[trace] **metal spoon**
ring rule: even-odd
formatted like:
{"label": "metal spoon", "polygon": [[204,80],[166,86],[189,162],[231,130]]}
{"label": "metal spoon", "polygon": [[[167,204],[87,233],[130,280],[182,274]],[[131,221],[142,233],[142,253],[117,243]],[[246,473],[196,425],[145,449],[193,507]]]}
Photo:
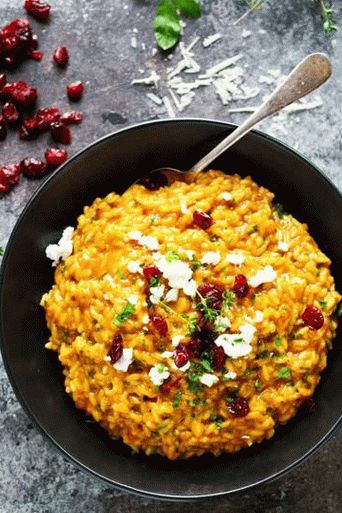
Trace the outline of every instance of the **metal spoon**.
{"label": "metal spoon", "polygon": [[322,53],[313,53],[304,58],[293,70],[282,84],[278,86],[268,99],[250,116],[237,128],[198,162],[188,171],[184,172],[171,168],[160,168],[152,171],[147,177],[153,183],[153,177],[149,176],[154,173],[161,174],[165,176],[169,185],[175,181],[182,181],[188,183],[193,182],[197,175],[203,170],[222,153],[239,140],[260,122],[264,119],[278,112],[285,107],[308,94],[320,86],[330,77],[332,70],[331,63],[328,57]]}

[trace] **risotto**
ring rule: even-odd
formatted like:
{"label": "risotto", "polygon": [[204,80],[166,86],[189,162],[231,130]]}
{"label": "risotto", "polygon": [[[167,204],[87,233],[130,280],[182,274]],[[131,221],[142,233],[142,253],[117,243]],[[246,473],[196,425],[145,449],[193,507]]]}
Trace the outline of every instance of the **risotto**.
{"label": "risotto", "polygon": [[142,450],[147,454],[159,453],[171,459],[187,458],[209,452],[218,455],[223,452],[234,452],[273,436],[278,424],[286,423],[313,393],[327,360],[327,352],[335,335],[337,323],[334,314],[341,297],[335,290],[329,258],[322,253],[304,225],[273,203],[273,194],[250,179],[213,170],[199,174],[193,184],[178,182],[155,190],[136,183],[120,196],[113,193],[85,208],[76,229],[66,228],[60,242],[49,247],[46,252],[57,264],[54,286],[41,298],[51,335],[46,347],[57,352],[64,369],[66,390],[72,397],[77,407],[83,409],[105,428],[112,438],[120,438],[135,451]]}

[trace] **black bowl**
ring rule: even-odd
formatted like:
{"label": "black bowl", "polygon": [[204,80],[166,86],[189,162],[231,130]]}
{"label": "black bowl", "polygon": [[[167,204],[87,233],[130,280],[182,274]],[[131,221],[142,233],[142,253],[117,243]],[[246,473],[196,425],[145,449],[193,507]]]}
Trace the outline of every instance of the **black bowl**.
{"label": "black bowl", "polygon": [[[329,357],[329,363],[316,393],[316,412],[309,414],[303,410],[285,426],[279,427],[273,439],[235,454],[218,457],[206,456],[185,461],[171,462],[159,456],[132,455],[130,449],[119,441],[113,441],[97,424],[87,422],[85,414],[77,409],[64,390],[62,369],[54,353],[43,348],[48,336],[43,310],[39,306],[41,295],[50,288],[53,281],[53,270],[45,255],[46,245],[59,239],[64,226],[74,225],[84,206],[114,190],[119,193],[145,172],[166,165],[186,170],[233,129],[233,125],[215,121],[190,119],[152,122],[128,128],[99,140],[75,156],[50,177],[34,196],[21,216],[8,243],[1,270],[1,335],[3,356],[10,380],[19,400],[29,415],[53,443],[72,461],[95,476],[124,489],[155,497],[182,500],[221,495],[248,488],[281,475],[302,461],[326,440],[340,420],[342,407],[340,380],[342,372],[342,341],[337,339]],[[216,161],[213,167],[245,176],[250,174],[259,184],[270,188],[284,207],[301,221],[309,224],[311,232],[322,249],[332,260],[337,289],[342,291],[342,197],[330,181],[303,157],[279,142],[258,132],[252,132]]]}

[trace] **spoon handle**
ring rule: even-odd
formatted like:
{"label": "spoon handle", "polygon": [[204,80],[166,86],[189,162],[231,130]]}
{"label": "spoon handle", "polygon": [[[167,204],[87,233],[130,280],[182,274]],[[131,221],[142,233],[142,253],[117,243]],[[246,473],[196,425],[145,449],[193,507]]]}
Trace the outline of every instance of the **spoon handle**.
{"label": "spoon handle", "polygon": [[282,109],[316,89],[330,77],[332,69],[330,60],[324,53],[312,53],[302,60],[293,70],[282,84],[278,86],[268,99],[241,125],[191,168],[192,175],[196,174],[204,169],[222,153],[240,139],[261,121],[266,118],[278,112]]}

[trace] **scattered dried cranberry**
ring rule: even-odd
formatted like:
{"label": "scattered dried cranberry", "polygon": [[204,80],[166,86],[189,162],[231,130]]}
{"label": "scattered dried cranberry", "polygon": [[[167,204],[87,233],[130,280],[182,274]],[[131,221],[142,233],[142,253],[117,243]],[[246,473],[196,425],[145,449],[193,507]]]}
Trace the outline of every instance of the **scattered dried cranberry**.
{"label": "scattered dried cranberry", "polygon": [[37,89],[30,86],[23,81],[19,81],[14,84],[11,97],[13,101],[17,102],[21,106],[25,108],[31,107],[35,103],[37,99]]}
{"label": "scattered dried cranberry", "polygon": [[37,60],[35,61],[40,61],[42,59],[43,55],[43,53],[39,51],[33,50],[35,51],[32,51],[30,55],[32,59]]}
{"label": "scattered dried cranberry", "polygon": [[115,364],[121,357],[123,353],[123,340],[121,335],[117,333],[114,337],[111,347],[107,355],[111,358],[110,359],[111,364]]}
{"label": "scattered dried cranberry", "polygon": [[168,331],[168,326],[166,320],[162,316],[154,314],[150,315],[150,320],[153,326],[159,334],[159,335],[163,336],[163,337],[167,335]]}
{"label": "scattered dried cranberry", "polygon": [[143,273],[145,278],[149,285],[152,278],[158,278],[159,274],[159,271],[157,267],[153,265],[148,265],[143,268]]}
{"label": "scattered dried cranberry", "polygon": [[61,67],[65,67],[68,63],[69,59],[69,54],[67,48],[64,46],[59,46],[55,51],[53,55],[53,58],[57,65]]}
{"label": "scattered dried cranberry", "polygon": [[42,108],[38,110],[36,115],[37,119],[38,125],[39,130],[42,131],[50,129],[52,123],[56,121],[60,120],[61,114],[60,109],[57,107],[49,107],[47,108]]}
{"label": "scattered dried cranberry", "polygon": [[173,378],[171,377],[170,377],[165,381],[164,382],[159,388],[160,391],[165,394],[168,393],[170,393],[173,389],[178,388],[180,380],[181,380],[181,376],[177,376]]}
{"label": "scattered dried cranberry", "polygon": [[198,336],[194,335],[188,343],[186,347],[189,354],[190,358],[199,358],[203,349],[203,340]]}
{"label": "scattered dried cranberry", "polygon": [[246,399],[240,396],[238,396],[230,402],[228,404],[228,409],[231,414],[237,417],[242,417],[246,416],[249,412],[250,410],[248,402]]}
{"label": "scattered dried cranberry", "polygon": [[71,83],[67,85],[67,92],[68,98],[72,101],[79,101],[81,98],[83,94],[84,88],[83,83],[80,81],[76,81],[78,82]]}
{"label": "scattered dried cranberry", "polygon": [[29,21],[25,19],[15,19],[0,30],[0,68],[3,66],[8,68],[17,66],[23,59],[31,57],[32,51],[36,50],[38,45],[37,38],[33,33]]}
{"label": "scattered dried cranberry", "polygon": [[9,192],[10,188],[18,183],[21,171],[19,163],[14,165],[10,165],[4,166],[0,169],[0,191],[5,193]]}
{"label": "scattered dried cranberry", "polygon": [[179,344],[175,350],[173,355],[173,359],[175,364],[178,368],[183,367],[189,360],[189,354],[186,346],[182,344]]}
{"label": "scattered dried cranberry", "polygon": [[6,139],[7,135],[7,128],[4,117],[2,116],[0,116],[0,141],[2,141]]}
{"label": "scattered dried cranberry", "polygon": [[213,223],[213,221],[212,217],[208,214],[202,211],[196,210],[193,214],[193,220],[194,224],[204,230],[208,229]]}
{"label": "scattered dried cranberry", "polygon": [[20,167],[21,171],[26,177],[33,178],[39,178],[43,176],[47,173],[47,167],[46,163],[37,159],[33,158],[27,158],[22,161],[21,160]]}
{"label": "scattered dried cranberry", "polygon": [[208,300],[207,303],[209,307],[218,310],[221,308],[223,298],[223,294],[224,290],[222,286],[212,283],[207,283],[198,287],[197,291],[198,291],[199,295],[203,297],[204,299]]}
{"label": "scattered dried cranberry", "polygon": [[305,324],[308,326],[312,329],[317,330],[321,328],[323,326],[324,322],[324,318],[322,312],[317,308],[313,306],[307,306],[301,317]]}
{"label": "scattered dried cranberry", "polygon": [[225,352],[224,351],[222,347],[220,347],[213,345],[210,349],[209,351],[213,370],[215,371],[219,371],[224,365],[226,358]]}
{"label": "scattered dried cranberry", "polygon": [[143,176],[141,179],[139,179],[138,183],[142,185],[147,189],[153,191],[159,190],[160,188],[168,185],[168,181],[166,175],[158,171]]}
{"label": "scattered dried cranberry", "polygon": [[50,128],[51,134],[53,139],[57,142],[67,145],[71,143],[71,134],[70,130],[65,124],[60,121],[56,121],[52,123],[51,122]]}
{"label": "scattered dried cranberry", "polygon": [[25,140],[32,140],[36,138],[39,134],[38,120],[36,116],[32,116],[32,117],[25,119],[19,131],[19,135],[20,139]]}
{"label": "scattered dried cranberry", "polygon": [[25,0],[24,4],[24,8],[28,13],[29,14],[40,21],[47,21],[49,17],[50,13],[51,6],[41,0]]}
{"label": "scattered dried cranberry", "polygon": [[2,100],[10,100],[12,97],[12,93],[16,83],[5,83],[1,89],[0,92],[0,96]]}
{"label": "scattered dried cranberry", "polygon": [[235,276],[233,291],[237,297],[241,298],[246,297],[248,293],[250,288],[248,284],[247,280],[245,276],[241,274],[239,274]]}
{"label": "scattered dried cranberry", "polygon": [[21,117],[20,113],[16,107],[12,102],[6,102],[2,108],[2,112],[3,116],[7,122],[11,125],[14,125],[18,123]]}
{"label": "scattered dried cranberry", "polygon": [[83,113],[79,111],[69,111],[63,114],[62,113],[60,120],[64,123],[68,125],[71,124],[78,124],[82,122],[83,118]]}
{"label": "scattered dried cranberry", "polygon": [[57,167],[62,164],[67,160],[68,156],[68,154],[66,150],[61,148],[50,148],[46,150],[45,154],[45,158],[48,165],[52,167]]}

